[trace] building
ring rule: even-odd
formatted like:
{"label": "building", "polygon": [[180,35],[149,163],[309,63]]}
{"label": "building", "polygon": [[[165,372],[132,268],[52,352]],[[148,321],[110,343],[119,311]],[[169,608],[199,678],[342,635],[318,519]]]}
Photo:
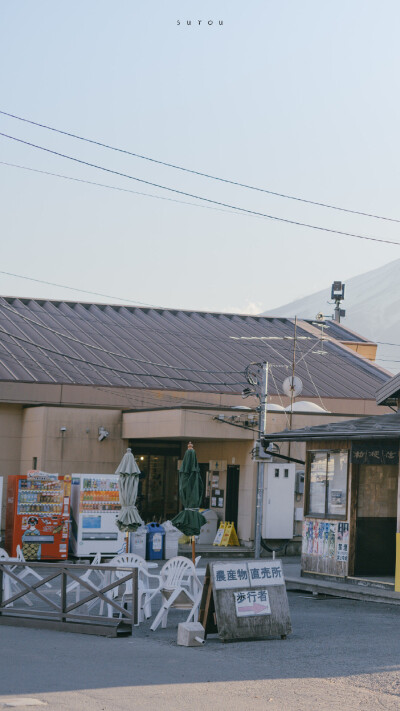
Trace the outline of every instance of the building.
{"label": "building", "polygon": [[[63,473],[113,473],[127,445],[132,447],[145,476],[139,498],[143,515],[147,520],[169,518],[179,509],[177,468],[190,438],[194,443],[207,488],[205,504],[215,508],[220,518],[236,521],[240,539],[249,545],[253,538],[256,471],[254,452],[257,439],[258,399],[252,395],[243,401],[242,389],[249,386],[244,373],[249,363],[267,361],[270,366],[267,431],[277,431],[285,426],[290,399],[283,392],[283,381],[291,374],[295,355],[295,372],[302,380],[303,390],[293,408],[292,428],[378,413],[374,394],[391,376],[373,362],[375,346],[339,324],[322,324],[288,319],[32,299],[0,298],[0,477],[33,469]],[[304,445],[284,445],[281,455],[304,460]],[[302,494],[297,492],[294,502],[301,516]]]}
{"label": "building", "polygon": [[[400,507],[399,502],[400,374],[387,381],[378,391],[376,397],[378,405],[396,407],[395,412],[275,433],[265,437],[265,446],[271,441],[282,443],[306,443],[305,495],[301,566],[304,576],[319,576],[349,581],[368,581],[393,587],[396,572],[396,590],[400,591]],[[396,570],[396,540],[397,541],[398,563]]]}

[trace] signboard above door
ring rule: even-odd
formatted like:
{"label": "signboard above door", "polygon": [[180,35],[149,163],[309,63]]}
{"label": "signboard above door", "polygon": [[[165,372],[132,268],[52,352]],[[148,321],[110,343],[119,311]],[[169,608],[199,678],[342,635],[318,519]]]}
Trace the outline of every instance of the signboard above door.
{"label": "signboard above door", "polygon": [[377,464],[386,465],[398,465],[399,461],[399,444],[398,440],[387,440],[383,441],[366,440],[362,441],[353,441],[351,451],[351,463],[371,465]]}

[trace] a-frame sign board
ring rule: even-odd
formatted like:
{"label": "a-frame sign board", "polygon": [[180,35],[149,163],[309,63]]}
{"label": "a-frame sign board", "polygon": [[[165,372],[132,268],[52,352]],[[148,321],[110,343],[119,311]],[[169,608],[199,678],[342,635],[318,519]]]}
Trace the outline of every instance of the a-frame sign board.
{"label": "a-frame sign board", "polygon": [[223,641],[238,640],[262,639],[279,636],[284,639],[291,631],[291,622],[288,602],[282,567],[280,560],[243,560],[232,562],[219,561],[209,564],[207,568],[199,614],[199,620],[205,629],[205,635],[217,632]]}
{"label": "a-frame sign board", "polygon": [[205,629],[205,639],[209,633],[210,634],[218,632],[218,628],[216,618],[214,599],[212,582],[211,577],[210,565],[208,563],[204,582],[202,596],[199,613],[199,621]]}

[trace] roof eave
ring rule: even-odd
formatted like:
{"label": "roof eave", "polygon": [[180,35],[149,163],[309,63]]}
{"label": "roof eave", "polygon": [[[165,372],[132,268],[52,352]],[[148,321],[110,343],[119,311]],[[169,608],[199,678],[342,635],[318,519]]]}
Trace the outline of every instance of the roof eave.
{"label": "roof eave", "polygon": [[400,439],[400,430],[387,431],[383,432],[372,431],[350,433],[346,431],[330,433],[329,432],[319,433],[294,433],[286,432],[270,434],[263,439],[263,444],[266,448],[272,442],[307,442],[311,441],[360,440],[371,439],[375,440],[380,439]]}

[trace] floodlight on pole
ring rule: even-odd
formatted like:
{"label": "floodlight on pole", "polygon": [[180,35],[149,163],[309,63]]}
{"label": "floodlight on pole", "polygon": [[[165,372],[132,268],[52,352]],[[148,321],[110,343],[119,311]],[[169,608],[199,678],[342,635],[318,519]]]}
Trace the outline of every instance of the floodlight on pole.
{"label": "floodlight on pole", "polygon": [[345,316],[345,310],[340,308],[341,301],[344,299],[345,288],[345,284],[340,281],[333,281],[331,289],[331,298],[335,303],[335,309],[334,313],[333,320],[339,323],[341,318]]}

